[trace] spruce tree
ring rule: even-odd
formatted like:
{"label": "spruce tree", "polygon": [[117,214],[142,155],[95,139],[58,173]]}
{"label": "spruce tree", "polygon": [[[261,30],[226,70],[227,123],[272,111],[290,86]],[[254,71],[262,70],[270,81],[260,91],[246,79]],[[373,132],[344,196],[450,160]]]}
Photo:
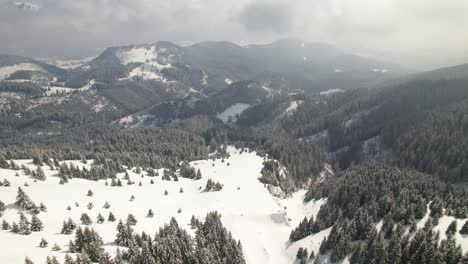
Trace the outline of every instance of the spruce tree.
{"label": "spruce tree", "polygon": [[459,232],[460,232],[460,234],[464,235],[468,234],[468,220],[466,221],[465,222],[463,226]]}
{"label": "spruce tree", "polygon": [[48,246],[48,242],[43,238],[41,238],[41,240],[39,244],[39,247],[42,248],[46,248]]}
{"label": "spruce tree", "polygon": [[457,224],[456,220],[455,220],[451,222],[446,231],[446,233],[448,237],[452,237],[457,231]]}
{"label": "spruce tree", "polygon": [[2,225],[2,230],[9,230],[10,228],[10,224],[4,219],[3,218]]}
{"label": "spruce tree", "polygon": [[154,213],[152,209],[149,209],[147,215],[148,218],[150,218],[154,217]]}
{"label": "spruce tree", "polygon": [[137,224],[137,221],[134,215],[132,214],[128,214],[127,220],[127,224],[133,226]]}
{"label": "spruce tree", "polygon": [[116,219],[112,212],[109,212],[108,219],[109,222],[113,222],[117,220]]}
{"label": "spruce tree", "polygon": [[80,218],[81,223],[84,225],[88,225],[92,224],[92,221],[88,214],[84,213],[83,213]]}
{"label": "spruce tree", "polygon": [[36,232],[42,231],[44,227],[41,221],[37,216],[33,214],[32,218],[31,219],[31,231]]}

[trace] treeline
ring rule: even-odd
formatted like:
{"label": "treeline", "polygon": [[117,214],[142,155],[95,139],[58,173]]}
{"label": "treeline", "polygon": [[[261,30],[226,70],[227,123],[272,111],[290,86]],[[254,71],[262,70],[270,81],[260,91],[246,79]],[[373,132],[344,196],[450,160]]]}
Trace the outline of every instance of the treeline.
{"label": "treeline", "polygon": [[280,174],[278,170],[279,166],[274,167],[270,166],[263,175],[264,180],[273,185],[282,187],[283,190],[290,191],[297,187],[304,187],[313,179],[318,176],[324,167],[324,157],[321,150],[314,145],[306,144],[285,134],[274,131],[270,129],[250,128],[238,128],[229,130],[228,137],[230,143],[240,147],[248,147],[259,152],[261,156],[267,154],[269,158],[277,161],[286,168],[283,172],[286,177],[276,177]]}

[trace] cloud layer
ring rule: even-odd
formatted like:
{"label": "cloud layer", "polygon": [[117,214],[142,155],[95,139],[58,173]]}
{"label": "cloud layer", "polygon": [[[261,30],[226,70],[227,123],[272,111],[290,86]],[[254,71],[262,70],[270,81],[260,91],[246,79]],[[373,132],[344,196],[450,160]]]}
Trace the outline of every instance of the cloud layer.
{"label": "cloud layer", "polygon": [[468,35],[465,30],[468,26],[468,0],[379,0],[375,1],[361,0],[204,0],[59,0],[38,0],[32,2],[43,6],[38,12],[19,10],[7,2],[0,3],[0,52],[14,53],[32,56],[81,56],[99,53],[104,47],[125,44],[155,42],[159,40],[184,41],[223,40],[256,42],[288,37],[294,37],[315,42],[327,42],[358,53],[385,56],[407,64],[414,60],[443,64],[454,63],[468,59]]}

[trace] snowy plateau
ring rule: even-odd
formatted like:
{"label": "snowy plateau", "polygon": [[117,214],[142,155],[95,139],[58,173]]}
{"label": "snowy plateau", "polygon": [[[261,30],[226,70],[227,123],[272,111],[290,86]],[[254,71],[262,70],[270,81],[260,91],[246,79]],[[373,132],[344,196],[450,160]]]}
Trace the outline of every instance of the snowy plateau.
{"label": "snowy plateau", "polygon": [[[138,221],[135,230],[153,234],[174,216],[179,224],[193,234],[189,225],[192,215],[201,219],[210,211],[219,211],[223,223],[232,233],[234,238],[241,241],[247,263],[294,263],[298,246],[304,246],[305,241],[299,241],[295,244],[290,244],[288,240],[290,232],[305,216],[316,215],[324,200],[314,201],[304,204],[303,199],[305,191],[299,191],[287,198],[279,198],[270,194],[266,187],[258,180],[264,159],[254,152],[242,151],[229,147],[230,157],[223,161],[219,159],[194,161],[190,163],[195,169],[200,169],[203,176],[202,180],[193,180],[179,177],[179,181],[165,181],[159,177],[150,177],[134,173],[130,168],[128,171],[131,181],[142,184],[127,185],[123,173],[116,176],[123,181],[123,187],[105,186],[105,180],[91,181],[75,178],[63,185],[59,184],[58,171],[45,166],[43,168],[47,177],[45,181],[35,181],[21,171],[0,169],[0,180],[7,179],[12,185],[8,187],[1,187],[0,198],[6,205],[6,211],[1,219],[9,222],[18,221],[20,212],[15,205],[17,191],[19,186],[36,202],[45,204],[48,210],[38,215],[44,225],[43,231],[34,232],[30,235],[15,234],[9,231],[0,230],[0,245],[6,246],[0,257],[0,263],[23,263],[26,256],[30,257],[35,263],[43,263],[47,256],[55,256],[63,261],[69,242],[75,236],[60,234],[62,222],[70,217],[76,223],[80,223],[79,219],[82,213],[87,213],[93,221],[92,227],[102,236],[106,251],[113,254],[118,247],[114,244],[118,219],[125,220],[128,214],[132,213]],[[329,231],[328,229],[305,239],[311,250],[318,252],[319,243]],[[203,192],[200,188],[205,186],[208,178],[224,184],[223,190],[216,192]],[[106,218],[110,211],[116,216],[117,221],[113,222],[96,223],[96,217],[100,213]],[[37,169],[31,160],[16,160],[17,164]],[[46,249],[38,246],[41,238],[45,238],[50,243]],[[80,161],[64,161],[81,167],[90,165]],[[149,208],[155,212],[154,218],[146,218]],[[53,244],[61,246],[61,251],[50,251]],[[95,205],[90,211],[86,205],[91,202]],[[107,210],[102,206],[107,202],[111,205]],[[88,189],[95,194],[91,197],[87,196]],[[135,195],[135,201],[130,201],[131,195]],[[154,184],[150,184],[150,179],[154,179]],[[163,169],[157,171],[162,175]],[[168,195],[163,195],[167,189]],[[66,210],[69,205],[72,210]],[[180,193],[182,187],[184,192]]]}

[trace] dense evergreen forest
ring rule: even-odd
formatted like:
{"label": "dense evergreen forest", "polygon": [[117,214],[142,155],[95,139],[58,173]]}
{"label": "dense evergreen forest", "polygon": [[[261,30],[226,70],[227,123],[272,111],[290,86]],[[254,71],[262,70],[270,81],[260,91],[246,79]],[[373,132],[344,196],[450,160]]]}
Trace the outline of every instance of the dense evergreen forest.
{"label": "dense evergreen forest", "polygon": [[[462,263],[463,253],[449,232],[457,233],[460,229],[448,230],[447,239],[438,244],[440,235],[432,230],[444,213],[459,218],[467,218],[468,209],[468,197],[465,191],[454,187],[432,176],[424,174],[408,169],[400,169],[395,167],[373,166],[357,166],[341,172],[321,182],[311,185],[306,196],[306,200],[327,198],[327,202],[321,207],[316,219],[304,219],[300,224],[291,234],[290,239],[296,241],[332,226],[331,233],[323,241],[320,247],[320,254],[331,252],[331,260],[335,262],[352,253],[350,263]],[[429,217],[422,229],[416,230],[416,222],[420,220],[429,213]],[[376,224],[383,219],[381,230],[376,230]],[[468,260],[465,255],[464,261]]]}
{"label": "dense evergreen forest", "polygon": [[298,107],[297,111],[290,117],[283,119],[281,127],[296,138],[313,139],[318,133],[326,131],[327,138],[326,151],[333,153],[339,168],[344,169],[353,164],[366,163],[366,158],[363,153],[370,150],[364,150],[366,142],[377,138],[383,144],[373,152],[378,152],[385,148],[390,150],[393,155],[388,161],[393,158],[396,164],[417,169],[421,171],[437,175],[451,181],[466,181],[468,176],[467,165],[468,150],[465,137],[468,125],[467,111],[468,97],[467,80],[441,80],[437,81],[415,80],[393,87],[374,90],[356,90],[336,94],[322,100],[311,97]]}

